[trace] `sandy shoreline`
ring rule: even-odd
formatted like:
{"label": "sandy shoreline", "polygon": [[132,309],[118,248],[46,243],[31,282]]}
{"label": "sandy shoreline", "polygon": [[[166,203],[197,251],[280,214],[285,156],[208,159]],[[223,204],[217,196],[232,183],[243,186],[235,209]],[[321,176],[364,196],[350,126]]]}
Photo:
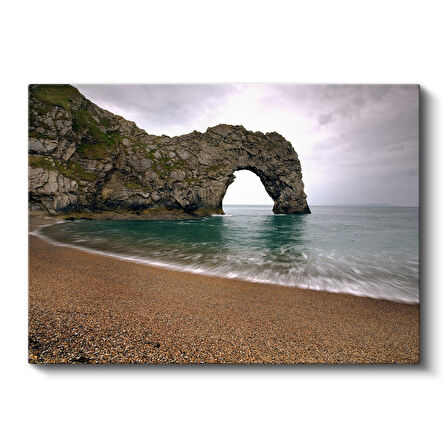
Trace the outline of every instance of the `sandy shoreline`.
{"label": "sandy shoreline", "polygon": [[[419,306],[333,293],[266,284],[260,284],[180,272],[118,260],[65,247],[55,246],[31,234],[29,241],[29,330],[30,342],[29,361],[35,363],[341,363],[417,363],[419,359]],[[30,230],[50,221],[31,217]]]}

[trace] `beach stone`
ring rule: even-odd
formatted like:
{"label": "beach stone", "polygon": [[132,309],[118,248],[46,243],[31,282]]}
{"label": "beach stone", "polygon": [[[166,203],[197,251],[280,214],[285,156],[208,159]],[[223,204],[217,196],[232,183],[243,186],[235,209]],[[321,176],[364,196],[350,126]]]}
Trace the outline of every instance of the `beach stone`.
{"label": "beach stone", "polygon": [[98,215],[119,210],[121,218],[135,218],[136,214],[160,209],[165,213],[182,213],[178,217],[223,214],[222,201],[229,185],[234,181],[236,170],[250,170],[258,176],[274,203],[273,212],[279,214],[310,213],[305,194],[300,161],[290,142],[276,132],[266,133],[248,131],[242,126],[222,124],[208,128],[205,133],[195,132],[177,137],[149,135],[134,123],[100,108],[86,98],[74,87],[67,85],[31,85],[29,90],[30,134],[29,153],[37,155],[30,157],[29,206],[34,209],[41,208],[52,214],[75,212]]}

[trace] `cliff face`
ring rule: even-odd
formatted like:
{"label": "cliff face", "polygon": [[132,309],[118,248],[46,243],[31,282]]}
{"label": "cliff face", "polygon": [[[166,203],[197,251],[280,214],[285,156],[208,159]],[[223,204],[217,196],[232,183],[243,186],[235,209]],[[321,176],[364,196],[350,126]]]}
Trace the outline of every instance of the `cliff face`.
{"label": "cliff face", "polygon": [[98,107],[69,85],[31,85],[29,91],[29,209],[50,213],[76,216],[142,218],[165,215],[199,216],[222,212],[222,201],[228,186],[233,182],[235,170],[247,169],[257,174],[274,202],[274,213],[310,213],[303,187],[300,162],[290,143],[277,133],[249,132],[241,126],[220,125],[210,128],[204,133],[195,132],[177,137],[149,135],[131,122]]}

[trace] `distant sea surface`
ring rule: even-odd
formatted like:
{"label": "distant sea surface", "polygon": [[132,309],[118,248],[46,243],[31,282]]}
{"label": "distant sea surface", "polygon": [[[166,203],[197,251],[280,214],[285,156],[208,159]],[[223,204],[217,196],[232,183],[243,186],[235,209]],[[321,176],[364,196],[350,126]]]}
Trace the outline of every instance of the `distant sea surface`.
{"label": "distant sea surface", "polygon": [[235,206],[224,206],[225,215],[208,217],[197,220],[167,221],[82,221],[66,222],[45,227],[38,230],[39,235],[55,242],[138,262],[209,275],[352,294],[412,303],[419,303],[419,209],[403,207],[334,207],[314,206],[311,215],[272,215],[271,206]]}

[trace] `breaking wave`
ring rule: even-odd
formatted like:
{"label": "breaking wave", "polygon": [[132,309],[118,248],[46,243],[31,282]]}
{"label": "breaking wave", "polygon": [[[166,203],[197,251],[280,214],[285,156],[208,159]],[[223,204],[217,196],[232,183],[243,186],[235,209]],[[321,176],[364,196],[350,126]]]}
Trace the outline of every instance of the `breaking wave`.
{"label": "breaking wave", "polygon": [[55,243],[135,262],[201,274],[335,292],[413,303],[419,302],[418,208],[364,207],[313,207],[313,215],[272,215],[269,207],[232,206],[226,208],[226,214],[188,221],[90,221],[68,222],[42,227],[33,233]]}

